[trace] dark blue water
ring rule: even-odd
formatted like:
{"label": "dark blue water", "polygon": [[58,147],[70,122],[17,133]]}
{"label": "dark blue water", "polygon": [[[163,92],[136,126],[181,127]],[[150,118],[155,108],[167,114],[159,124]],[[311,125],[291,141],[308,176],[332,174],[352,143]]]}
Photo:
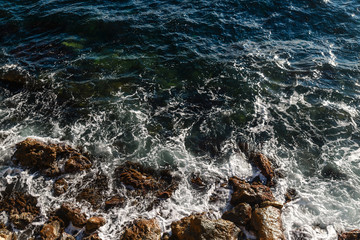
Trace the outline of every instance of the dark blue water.
{"label": "dark blue water", "polygon": [[[81,145],[100,159],[96,167],[111,174],[112,167],[126,160],[138,161],[154,167],[170,166],[185,178],[196,170],[211,179],[228,177],[234,175],[249,176],[256,171],[246,164],[243,155],[239,153],[238,142],[246,142],[272,157],[285,176],[274,189],[280,202],[287,188],[297,188],[300,198],[284,208],[283,218],[288,239],[336,239],[336,232],[359,227],[360,181],[360,133],[358,129],[360,94],[360,4],[357,0],[341,1],[336,0],[278,1],[263,0],[231,1],[97,1],[0,1],[0,163],[4,171],[11,166],[10,157],[15,143],[29,136]],[[169,223],[191,212],[191,208],[200,211],[216,208],[202,201],[203,195],[195,193],[184,184],[167,208],[179,209],[162,223],[165,230]],[[142,213],[129,209],[123,212],[128,218],[113,221],[122,223]],[[107,225],[102,234],[108,238],[119,229]],[[44,208],[61,202],[43,197]],[[27,183],[35,195],[39,189],[35,180]],[[185,202],[179,199],[185,194],[189,196]]]}

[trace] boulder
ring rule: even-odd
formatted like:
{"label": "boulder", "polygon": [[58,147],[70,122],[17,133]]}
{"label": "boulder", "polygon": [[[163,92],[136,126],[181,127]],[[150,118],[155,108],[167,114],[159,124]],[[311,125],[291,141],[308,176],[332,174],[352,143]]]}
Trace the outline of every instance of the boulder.
{"label": "boulder", "polygon": [[1,229],[0,230],[0,240],[15,240],[16,238],[15,234],[4,228],[3,228]]}
{"label": "boulder", "polygon": [[140,220],[135,221],[130,227],[126,228],[124,233],[120,238],[120,240],[132,240],[136,239],[149,240],[160,240],[161,238],[161,230],[158,223],[156,219],[152,219],[148,220],[144,219],[140,219]]}
{"label": "boulder", "polygon": [[[97,173],[95,174],[91,174],[83,179],[83,182],[80,183],[76,185],[76,188],[79,189],[83,188],[80,192],[76,197],[76,200],[80,202],[82,200],[84,200],[88,202],[92,205],[94,209],[98,209],[103,204],[105,196],[105,192],[109,189],[108,183],[109,185],[108,177],[105,175],[101,173]],[[85,188],[84,189],[82,185],[85,180],[87,183]]]}
{"label": "boulder", "polygon": [[345,232],[339,235],[338,240],[356,240],[360,239],[360,230],[358,229],[354,229],[356,230],[353,230],[349,232]]}
{"label": "boulder", "polygon": [[259,239],[274,240],[285,240],[285,237],[283,233],[281,215],[281,210],[275,207],[271,206],[267,206],[267,207],[260,208],[256,208],[253,212],[251,221],[253,228],[257,231],[257,235]]}
{"label": "boulder", "polygon": [[93,234],[89,236],[83,238],[82,240],[102,240],[98,235],[96,232],[95,234]]}
{"label": "boulder", "polygon": [[90,168],[92,165],[91,161],[86,157],[83,155],[79,153],[76,152],[72,154],[72,156],[65,162],[65,166],[64,168],[66,173],[72,173],[82,171]]}
{"label": "boulder", "polygon": [[250,161],[256,166],[258,167],[262,174],[263,175],[267,178],[268,183],[270,186],[273,185],[273,179],[275,175],[274,172],[273,168],[268,158],[264,155],[260,153],[252,153],[250,157]]}
{"label": "boulder", "polygon": [[55,177],[62,173],[60,170],[62,168],[59,164],[59,159],[64,157],[67,159],[64,166],[65,172],[70,173],[81,171],[87,169],[91,167],[91,162],[88,157],[78,151],[74,149],[69,146],[61,144],[48,144],[42,141],[32,138],[28,138],[23,141],[17,144],[16,145],[16,150],[12,158],[15,164],[20,164],[21,166],[29,168],[36,171],[41,171],[45,175],[51,177]]}
{"label": "boulder", "polygon": [[269,187],[258,183],[254,183],[250,184],[242,180],[235,177],[232,178],[230,178],[230,183],[233,185],[234,191],[231,198],[231,204],[235,206],[240,203],[249,203],[252,207],[256,204],[260,204],[265,201],[275,202],[275,199]]}
{"label": "boulder", "polygon": [[283,204],[279,203],[281,202],[273,201],[265,201],[261,203],[260,206],[261,208],[269,206],[272,206],[281,210],[283,208]]}
{"label": "boulder", "polygon": [[66,192],[68,188],[68,184],[67,181],[63,178],[61,178],[57,180],[54,183],[54,195],[57,196],[58,196]]}
{"label": "boulder", "polygon": [[204,240],[208,239],[217,240],[237,240],[240,230],[235,224],[229,221],[222,219],[214,220],[208,218],[202,214],[203,215],[191,215],[171,224],[171,227],[174,238],[180,240]]}
{"label": "boulder", "polygon": [[139,171],[133,169],[129,169],[129,170],[120,174],[119,179],[122,182],[126,185],[130,186],[136,189],[140,189],[145,190],[155,189],[156,185],[156,181],[155,180],[152,176],[148,176],[139,172]]}
{"label": "boulder", "polygon": [[44,225],[41,230],[40,232],[40,236],[42,240],[55,240],[59,238],[60,236],[60,222],[58,221],[54,221]]}
{"label": "boulder", "polygon": [[75,240],[75,238],[71,235],[67,233],[63,232],[60,237],[60,240]]}
{"label": "boulder", "polygon": [[10,212],[10,220],[14,225],[16,228],[21,229],[25,229],[28,224],[32,222],[35,218],[35,217],[32,213],[28,212],[25,212],[19,213],[15,210]]}
{"label": "boulder", "polygon": [[106,222],[105,218],[101,217],[92,217],[88,219],[85,226],[86,232],[90,233],[95,231],[102,226],[105,225]]}
{"label": "boulder", "polygon": [[234,207],[234,208],[230,210],[225,212],[222,216],[223,219],[228,220],[234,223],[239,227],[241,226],[245,226],[250,222],[251,218],[252,209],[250,205],[247,203],[239,203],[239,204]]}
{"label": "boulder", "polygon": [[111,208],[116,207],[123,206],[123,205],[125,202],[125,198],[123,197],[117,196],[115,196],[111,198],[105,202],[105,210],[109,210]]}
{"label": "boulder", "polygon": [[73,225],[77,227],[81,227],[85,226],[86,222],[86,215],[83,213],[81,213],[80,209],[71,207],[70,204],[64,203],[66,204],[62,204],[60,210],[62,216],[65,217],[64,222],[71,221]]}

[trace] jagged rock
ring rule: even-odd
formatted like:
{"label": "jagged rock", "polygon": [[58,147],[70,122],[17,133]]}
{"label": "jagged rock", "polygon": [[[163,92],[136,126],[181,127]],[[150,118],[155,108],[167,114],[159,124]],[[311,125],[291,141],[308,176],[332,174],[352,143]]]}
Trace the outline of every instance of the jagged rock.
{"label": "jagged rock", "polygon": [[75,238],[71,235],[67,233],[63,232],[61,235],[60,240],[75,240]]}
{"label": "jagged rock", "polygon": [[195,174],[194,172],[191,176],[190,181],[193,187],[197,189],[203,189],[207,186],[206,185],[203,180],[199,175],[200,174]]}
{"label": "jagged rock", "polygon": [[237,240],[240,232],[239,228],[235,226],[235,224],[229,221],[223,219],[213,220],[208,218],[203,215],[191,215],[171,224],[171,227],[174,238],[180,240],[204,240],[208,239],[217,240]]}
{"label": "jagged rock", "polygon": [[66,156],[67,160],[65,163],[65,172],[72,173],[80,171],[87,169],[91,167],[91,162],[88,157],[76,150],[67,145],[55,144],[48,144],[42,141],[31,138],[28,138],[23,141],[17,144],[16,145],[16,150],[12,158],[15,164],[20,164],[21,166],[29,168],[36,171],[40,170],[44,175],[51,177],[57,176],[61,173],[58,159]]}
{"label": "jagged rock", "polygon": [[121,206],[124,204],[125,200],[125,198],[123,197],[115,196],[111,198],[105,202],[105,210],[109,210],[111,208]]}
{"label": "jagged rock", "polygon": [[291,188],[286,190],[288,191],[285,194],[285,202],[287,203],[294,200],[294,199],[298,198],[298,194],[296,190]]}
{"label": "jagged rock", "polygon": [[257,231],[257,235],[259,239],[280,240],[285,240],[285,239],[282,228],[281,211],[281,210],[275,207],[271,206],[266,206],[268,207],[260,208],[256,208],[253,212],[252,218],[251,221],[253,228]]}
{"label": "jagged rock", "polygon": [[260,206],[261,208],[269,206],[272,206],[281,210],[283,206],[282,204],[276,201],[265,201],[261,203]]}
{"label": "jagged rock", "polygon": [[[99,173],[94,176],[95,175],[90,175],[82,180],[87,180],[85,181],[90,180],[86,187],[87,188],[82,189],[78,195],[76,196],[76,200],[79,201],[84,200],[88,202],[92,205],[94,209],[98,209],[103,203],[105,197],[105,193],[108,189],[109,188],[108,183],[108,177],[101,173]],[[77,188],[81,188],[82,183],[81,183],[77,185]],[[90,181],[91,178],[94,179]],[[85,179],[88,178],[90,179]]]}
{"label": "jagged rock", "polygon": [[64,168],[66,173],[72,173],[82,171],[90,168],[92,165],[91,161],[86,157],[83,155],[79,153],[73,153],[73,154],[65,163],[65,168]]}
{"label": "jagged rock", "polygon": [[68,188],[68,184],[67,181],[63,178],[61,178],[57,180],[54,183],[54,195],[57,196],[58,196],[66,192]]}
{"label": "jagged rock", "polygon": [[271,202],[275,201],[275,199],[269,187],[266,186],[261,184],[256,183],[250,184],[236,177],[232,177],[229,181],[233,185],[234,191],[232,195],[231,202],[231,204],[235,206],[240,203],[248,203],[252,206],[256,205],[254,204],[259,204],[265,201],[271,201]]}
{"label": "jagged rock", "polygon": [[17,229],[23,229],[36,218],[39,214],[39,208],[35,205],[37,205],[37,199],[29,195],[24,194],[16,192],[9,193],[10,195],[5,192],[3,194],[3,198],[0,202],[0,211],[6,211],[10,216],[10,220],[14,225]]}
{"label": "jagged rock", "polygon": [[28,224],[32,222],[35,218],[35,217],[32,213],[28,212],[25,212],[19,213],[15,210],[10,212],[10,220],[14,225],[16,228],[21,229],[25,229]]}
{"label": "jagged rock", "polygon": [[250,205],[247,203],[240,203],[232,209],[224,213],[222,216],[223,219],[228,220],[234,223],[238,226],[245,226],[250,222],[251,218],[252,209]]}
{"label": "jagged rock", "polygon": [[105,225],[106,221],[103,217],[92,217],[87,220],[85,228],[86,230],[86,232],[90,233],[95,231],[102,226]]}
{"label": "jagged rock", "polygon": [[83,240],[102,240],[98,235],[96,232],[95,234],[93,234],[82,239]]}
{"label": "jagged rock", "polygon": [[15,234],[4,228],[3,228],[1,229],[0,230],[0,240],[15,240],[16,238]]}
{"label": "jagged rock", "polygon": [[174,178],[171,172],[167,170],[156,171],[153,169],[144,167],[139,164],[130,162],[126,162],[126,163],[118,167],[115,171],[115,178],[117,184],[124,184],[129,190],[133,190],[140,191],[145,197],[145,194],[150,192],[155,194],[158,198],[167,198],[171,197],[173,191],[177,189],[178,183],[178,179]]}
{"label": "jagged rock", "polygon": [[250,157],[250,161],[256,165],[264,176],[266,177],[269,184],[269,185],[273,185],[274,171],[272,166],[268,158],[264,155],[260,153],[252,153]]}
{"label": "jagged rock", "polygon": [[346,232],[339,235],[338,240],[359,240],[360,238],[360,230],[358,229],[356,229],[349,232]]}
{"label": "jagged rock", "polygon": [[58,221],[54,221],[44,225],[41,230],[40,233],[41,239],[44,240],[55,240],[59,238],[60,236],[60,222]]}
{"label": "jagged rock", "polygon": [[120,240],[132,240],[136,239],[149,240],[160,240],[161,236],[161,230],[158,223],[156,219],[152,219],[148,220],[144,219],[141,219],[134,222],[131,227],[127,228],[126,228],[124,233],[120,238]]}
{"label": "jagged rock", "polygon": [[73,208],[69,205],[71,204],[62,204],[60,210],[61,214],[60,215],[65,218],[64,221],[64,222],[71,221],[74,226],[79,227],[83,227],[86,223],[86,215],[83,213],[81,213],[80,209],[76,208]]}

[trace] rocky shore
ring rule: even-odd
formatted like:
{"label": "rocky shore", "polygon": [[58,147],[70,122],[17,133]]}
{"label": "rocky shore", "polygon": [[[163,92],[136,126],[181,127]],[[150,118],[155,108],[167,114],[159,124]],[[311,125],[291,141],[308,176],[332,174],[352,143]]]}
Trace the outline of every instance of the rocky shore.
{"label": "rocky shore", "polygon": [[[171,197],[174,192],[178,189],[180,180],[178,176],[169,169],[157,170],[145,167],[138,163],[128,162],[116,167],[113,174],[113,183],[109,182],[108,177],[99,171],[89,177],[85,176],[86,186],[75,185],[69,187],[68,179],[71,175],[90,170],[94,163],[90,155],[80,150],[64,144],[47,143],[29,137],[16,145],[12,160],[16,166],[45,177],[53,181],[53,196],[59,198],[66,194],[70,187],[79,189],[75,198],[78,203],[87,202],[93,207],[88,217],[80,206],[62,197],[60,207],[45,213],[45,219],[42,225],[33,224],[41,219],[41,207],[36,197],[21,191],[13,191],[10,187],[1,193],[0,206],[0,212],[6,213],[8,221],[0,223],[0,240],[11,240],[18,239],[17,235],[23,231],[28,232],[28,239],[65,240],[77,239],[92,240],[100,240],[98,230],[108,222],[101,214],[124,206],[129,199],[125,196],[132,196],[139,200],[133,204],[146,204],[145,208],[149,211],[163,201]],[[243,144],[239,146],[253,165],[257,167],[266,179],[265,183],[259,179],[249,182],[236,176],[231,177],[225,187],[232,189],[229,201],[231,207],[223,213],[220,219],[214,218],[210,212],[195,213],[171,223],[171,232],[162,232],[161,228],[157,219],[139,218],[125,227],[116,239],[126,240],[135,239],[157,240],[161,239],[184,240],[211,239],[259,239],[266,240],[285,239],[283,231],[281,216],[283,205],[295,198],[297,192],[290,188],[285,197],[286,203],[277,202],[270,188],[276,185],[276,176],[270,160],[263,154],[249,150],[248,146]],[[196,188],[203,189],[207,186],[199,174],[194,174],[190,181]],[[359,239],[360,233],[357,229],[351,232],[338,234],[340,240]],[[112,192],[113,187],[118,188],[123,187],[127,195],[119,195]]]}

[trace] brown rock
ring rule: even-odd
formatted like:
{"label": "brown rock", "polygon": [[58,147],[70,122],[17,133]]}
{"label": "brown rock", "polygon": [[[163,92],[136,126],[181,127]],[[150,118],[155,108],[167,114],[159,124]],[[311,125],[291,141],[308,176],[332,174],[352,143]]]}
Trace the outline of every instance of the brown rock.
{"label": "brown rock", "polygon": [[257,231],[257,235],[259,239],[274,240],[285,240],[285,239],[282,228],[281,214],[281,210],[272,206],[267,206],[269,207],[259,208],[255,209],[253,213],[251,221],[252,223],[253,228]]}
{"label": "brown rock", "polygon": [[222,216],[223,219],[228,220],[234,223],[239,227],[240,226],[245,226],[250,222],[251,218],[252,209],[250,205],[246,203],[241,203],[239,204],[229,211],[225,212]]}
{"label": "brown rock", "polygon": [[123,197],[115,196],[111,198],[105,202],[105,210],[107,210],[114,207],[122,206],[124,204],[125,200],[125,198]]}
{"label": "brown rock", "polygon": [[67,181],[63,178],[61,178],[57,180],[54,183],[54,195],[57,196],[58,196],[66,192],[68,188],[68,184]]}
{"label": "brown rock", "polygon": [[63,232],[61,235],[60,240],[75,240],[75,238],[71,235],[67,233]]}
{"label": "brown rock", "polygon": [[41,141],[32,138],[28,138],[23,141],[17,144],[16,145],[16,150],[13,156],[13,159],[15,163],[26,167],[43,170],[47,168],[57,168],[54,166],[56,159],[56,148],[52,147]]}
{"label": "brown rock", "polygon": [[[94,209],[98,209],[103,204],[105,196],[105,192],[109,189],[108,182],[108,177],[105,175],[101,173],[97,173],[94,177],[94,175],[89,175],[91,176],[87,177],[91,179],[85,179],[84,177],[83,181],[91,181],[86,184],[86,188],[82,189],[78,195],[76,196],[76,200],[79,201],[84,200],[88,202],[92,205]],[[78,190],[79,188],[80,190],[83,184],[81,183],[77,185]]]}
{"label": "brown rock", "polygon": [[25,229],[28,224],[32,222],[35,218],[35,217],[32,213],[28,212],[23,212],[19,214],[16,210],[12,211],[11,210],[10,216],[10,220],[14,225],[16,228],[21,229]]}
{"label": "brown rock", "polygon": [[87,220],[85,228],[86,230],[86,232],[90,233],[95,231],[102,226],[105,225],[106,221],[103,217],[92,217]]}
{"label": "brown rock", "polygon": [[83,240],[102,240],[98,235],[96,232],[95,234],[93,234],[82,239]]}
{"label": "brown rock", "polygon": [[120,238],[120,240],[133,240],[137,239],[146,240],[160,240],[161,236],[161,230],[158,223],[156,219],[152,219],[148,220],[144,219],[140,219],[140,220],[135,221],[131,227],[127,228],[126,228],[124,233]]}
{"label": "brown rock", "polygon": [[275,201],[275,199],[269,187],[266,186],[261,184],[255,183],[251,184],[251,185],[242,180],[235,177],[234,177],[230,179],[230,183],[233,185],[234,191],[232,195],[231,202],[232,205],[236,206],[237,204],[245,202],[251,204],[249,205],[254,206],[255,204],[259,204],[262,202],[267,201],[271,201],[271,202]]}
{"label": "brown rock", "polygon": [[46,240],[55,240],[59,238],[60,236],[60,222],[58,221],[53,221],[53,222],[46,224],[43,226],[40,232],[41,239]]}
{"label": "brown rock", "polygon": [[274,171],[272,166],[268,158],[264,155],[260,153],[255,153],[250,157],[250,161],[256,165],[264,176],[266,177],[268,182],[270,186],[273,185]]}
{"label": "brown rock", "polygon": [[92,165],[91,161],[86,157],[83,155],[79,153],[73,153],[71,157],[65,162],[65,168],[64,168],[66,173],[72,173],[82,171],[90,168]]}
{"label": "brown rock", "polygon": [[15,240],[16,238],[15,234],[4,228],[3,228],[1,229],[0,230],[0,240],[13,240],[13,239]]}
{"label": "brown rock", "polygon": [[356,229],[349,232],[346,232],[339,235],[338,240],[359,240],[360,238],[360,230],[358,229]]}
{"label": "brown rock", "polygon": [[191,215],[193,216],[186,217],[176,222],[173,222],[171,225],[172,232],[174,237],[179,240],[204,240],[208,239],[217,240],[237,240],[240,232],[239,228],[235,226],[235,224],[229,221],[221,219],[215,220],[210,219],[202,215]]}
{"label": "brown rock", "polygon": [[291,188],[289,188],[285,194],[285,202],[287,203],[294,200],[294,199],[298,198],[298,194],[296,190]]}
{"label": "brown rock", "polygon": [[272,206],[277,208],[281,210],[283,206],[280,202],[274,201],[265,201],[261,203],[260,206],[261,208],[269,206]]}
{"label": "brown rock", "polygon": [[74,226],[79,227],[83,227],[86,223],[86,215],[83,213],[81,213],[80,209],[76,208],[72,208],[70,205],[65,203],[66,204],[62,204],[60,211],[61,212],[64,217],[65,215],[66,220],[71,221]]}
{"label": "brown rock", "polygon": [[155,187],[156,182],[153,177],[149,176],[146,175],[141,173],[136,170],[132,169],[129,169],[129,170],[121,174],[119,180],[125,184],[137,189],[154,189]]}

